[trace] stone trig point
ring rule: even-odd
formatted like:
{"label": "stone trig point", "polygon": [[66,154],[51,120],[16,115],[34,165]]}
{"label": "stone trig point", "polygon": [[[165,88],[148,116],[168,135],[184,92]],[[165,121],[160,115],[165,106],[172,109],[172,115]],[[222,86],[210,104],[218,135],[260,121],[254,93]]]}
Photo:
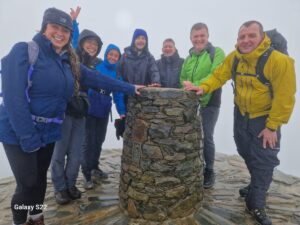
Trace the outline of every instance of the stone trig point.
{"label": "stone trig point", "polygon": [[202,177],[203,162],[202,157],[202,139],[201,120],[197,113],[199,98],[195,93],[185,91],[180,89],[158,88],[146,88],[141,90],[141,95],[137,97],[133,97],[129,99],[124,140],[121,169],[119,195],[121,208],[132,218],[136,218],[154,221],[163,221],[171,218],[186,217],[193,213],[201,204],[203,198]]}

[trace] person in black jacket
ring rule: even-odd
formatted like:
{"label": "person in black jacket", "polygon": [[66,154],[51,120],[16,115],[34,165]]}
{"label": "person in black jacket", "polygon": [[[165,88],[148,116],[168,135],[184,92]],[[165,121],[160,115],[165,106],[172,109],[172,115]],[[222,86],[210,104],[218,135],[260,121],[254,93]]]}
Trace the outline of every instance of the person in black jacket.
{"label": "person in black jacket", "polygon": [[129,47],[125,48],[119,64],[117,69],[118,73],[123,77],[123,80],[132,84],[136,84],[152,86],[160,86],[160,77],[158,69],[153,56],[148,49],[148,37],[146,31],[142,29],[136,29],[134,32],[131,44]]}
{"label": "person in black jacket", "polygon": [[161,84],[162,87],[175,88],[179,88],[180,86],[180,74],[182,65],[184,61],[184,59],[179,57],[179,55],[177,49],[176,49],[174,40],[170,38],[164,40],[162,50],[163,54],[161,55],[161,59],[160,59],[156,61],[158,68],[160,74]]}

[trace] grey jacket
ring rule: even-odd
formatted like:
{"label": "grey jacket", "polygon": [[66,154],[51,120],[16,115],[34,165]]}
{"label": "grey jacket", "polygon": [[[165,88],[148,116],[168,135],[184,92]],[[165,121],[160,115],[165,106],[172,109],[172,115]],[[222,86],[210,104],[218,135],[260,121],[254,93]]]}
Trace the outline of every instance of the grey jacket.
{"label": "grey jacket", "polygon": [[161,55],[161,59],[157,60],[156,62],[159,70],[161,82],[161,86],[163,87],[174,88],[179,88],[180,86],[180,76],[182,65],[184,61],[184,59],[179,57],[177,50],[174,55],[167,57],[163,55]]}
{"label": "grey jacket", "polygon": [[160,77],[156,63],[154,58],[146,47],[139,55],[134,48],[130,46],[124,49],[124,53],[122,56],[117,68],[118,74],[122,76],[124,81],[128,82],[132,84],[147,85],[155,83],[160,83]]}

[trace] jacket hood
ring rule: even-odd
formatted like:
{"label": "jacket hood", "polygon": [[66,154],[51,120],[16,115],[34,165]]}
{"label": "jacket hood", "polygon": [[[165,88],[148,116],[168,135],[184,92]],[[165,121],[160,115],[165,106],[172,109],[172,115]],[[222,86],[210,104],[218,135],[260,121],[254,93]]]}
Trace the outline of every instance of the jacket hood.
{"label": "jacket hood", "polygon": [[110,67],[114,67],[112,68],[116,67],[117,62],[116,64],[113,64],[109,63],[108,58],[107,60],[107,55],[111,50],[115,50],[119,52],[120,56],[119,59],[120,61],[121,53],[119,47],[113,44],[109,44],[107,48],[106,49],[104,56],[104,62],[103,62],[106,66],[110,68]]}
{"label": "jacket hood", "polygon": [[135,46],[134,43],[137,38],[137,37],[142,36],[144,36],[146,40],[146,44],[144,48],[144,49],[148,49],[148,36],[145,30],[141,29],[136,29],[133,34],[132,40],[131,43],[131,47],[135,48],[133,47]]}
{"label": "jacket hood", "polygon": [[90,30],[86,29],[84,29],[80,34],[78,40],[78,47],[81,52],[83,52],[83,47],[82,49],[83,42],[87,39],[91,38],[96,40],[98,44],[98,48],[97,52],[95,56],[96,56],[100,53],[103,43],[100,37],[94,32]]}

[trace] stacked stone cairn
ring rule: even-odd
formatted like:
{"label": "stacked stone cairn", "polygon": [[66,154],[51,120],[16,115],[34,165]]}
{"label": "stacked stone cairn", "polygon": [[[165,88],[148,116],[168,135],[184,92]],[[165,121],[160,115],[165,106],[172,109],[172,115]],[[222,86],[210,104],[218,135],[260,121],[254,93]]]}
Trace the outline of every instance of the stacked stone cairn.
{"label": "stacked stone cairn", "polygon": [[199,97],[194,92],[190,92],[179,89],[163,88],[143,88],[140,96],[129,97],[127,109],[126,127],[123,138],[124,142],[121,163],[121,169],[119,193],[120,203],[121,209],[128,213],[128,217],[154,221],[162,221],[172,218],[179,218],[186,217],[193,213],[201,204],[203,197],[202,177],[203,165],[203,159],[202,152],[203,140],[201,120],[197,112],[199,101]]}

